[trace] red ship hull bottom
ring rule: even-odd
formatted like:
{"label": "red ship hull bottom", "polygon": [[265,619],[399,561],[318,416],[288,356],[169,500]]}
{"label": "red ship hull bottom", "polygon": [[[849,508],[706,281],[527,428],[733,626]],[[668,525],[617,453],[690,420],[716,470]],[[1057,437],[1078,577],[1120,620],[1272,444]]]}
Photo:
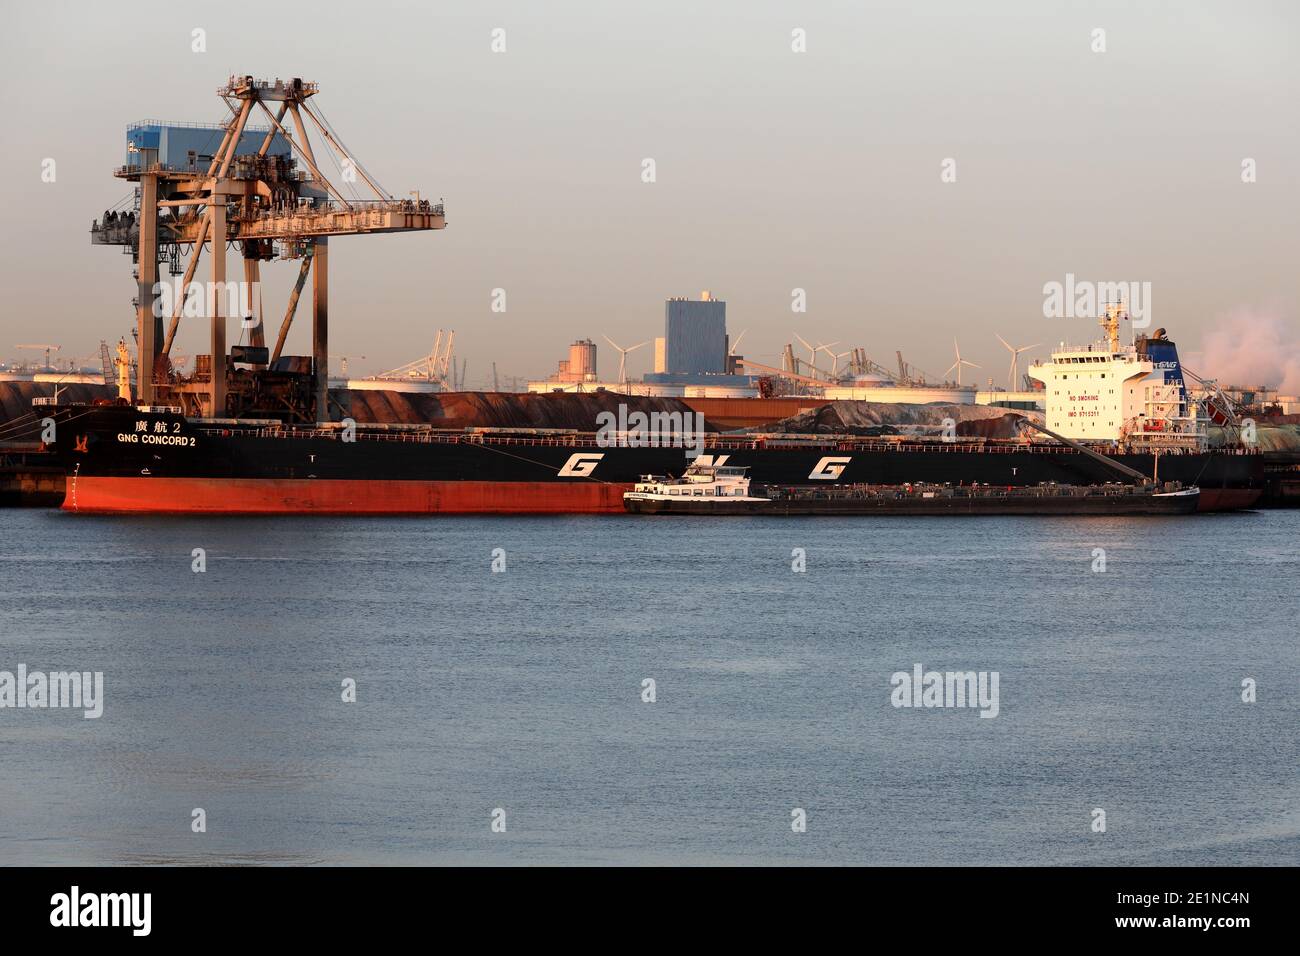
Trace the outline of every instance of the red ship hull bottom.
{"label": "red ship hull bottom", "polygon": [[228,514],[332,514],[339,515],[624,513],[623,496],[632,484],[591,482],[521,482],[295,479],[124,478],[83,476],[69,479],[62,509],[81,513]]}
{"label": "red ship hull bottom", "polygon": [[1257,505],[1263,494],[1263,489],[1237,488],[1209,488],[1201,487],[1198,512],[1217,512],[1249,509]]}
{"label": "red ship hull bottom", "polygon": [[[324,514],[347,515],[461,514],[569,514],[624,513],[623,494],[632,488],[632,484],[592,482],[515,482],[306,479],[149,478],[69,476],[63,509],[80,513],[225,514]],[[1201,489],[1199,512],[1239,510],[1254,506],[1262,493],[1258,489]]]}

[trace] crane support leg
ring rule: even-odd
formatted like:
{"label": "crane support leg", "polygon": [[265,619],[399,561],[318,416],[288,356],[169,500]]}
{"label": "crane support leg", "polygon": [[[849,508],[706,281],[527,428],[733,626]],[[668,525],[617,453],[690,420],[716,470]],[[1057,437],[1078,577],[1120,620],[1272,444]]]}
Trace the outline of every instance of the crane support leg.
{"label": "crane support leg", "polygon": [[280,358],[289,331],[293,321],[301,294],[305,286],[312,262],[312,255],[308,254],[303,257],[297,280],[289,298],[286,314],[280,328],[276,344],[270,358],[272,364]]}
{"label": "crane support leg", "polygon": [[141,176],[141,199],[137,269],[138,281],[137,303],[138,345],[138,366],[137,401],[143,404],[152,404],[154,397],[154,367],[162,336],[161,317],[155,315],[158,292],[158,247],[157,243],[158,177],[154,173]]}
{"label": "crane support leg", "polygon": [[226,319],[224,313],[224,303],[226,252],[225,242],[226,230],[226,205],[219,201],[211,205],[213,230],[212,251],[212,285],[208,298],[208,304],[211,311],[211,366],[210,397],[208,413],[210,417],[223,417],[226,413],[226,374],[227,370]]}
{"label": "crane support leg", "polygon": [[313,365],[317,421],[329,421],[330,415],[327,403],[328,395],[328,238],[318,238],[313,241],[315,246],[313,270]]}
{"label": "crane support leg", "polygon": [[211,218],[210,213],[205,212],[204,217],[195,246],[181,284],[178,296],[162,348],[162,354],[169,354],[176,334],[186,298],[200,259],[203,246],[210,230]]}
{"label": "crane support leg", "polygon": [[254,324],[250,326],[250,345],[257,347],[265,345],[260,289],[260,262],[256,259],[244,258],[244,268],[245,294],[247,298],[245,302],[245,313]]}

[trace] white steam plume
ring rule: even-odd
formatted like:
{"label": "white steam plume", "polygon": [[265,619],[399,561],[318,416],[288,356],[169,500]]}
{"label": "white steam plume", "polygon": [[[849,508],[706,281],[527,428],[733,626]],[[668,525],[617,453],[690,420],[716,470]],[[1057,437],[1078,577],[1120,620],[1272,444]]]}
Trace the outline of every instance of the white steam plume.
{"label": "white steam plume", "polygon": [[1282,395],[1300,394],[1300,337],[1293,325],[1284,322],[1275,315],[1243,306],[1219,318],[1203,338],[1201,350],[1187,353],[1187,361],[1193,371],[1205,377],[1217,379],[1220,385],[1265,385],[1277,388]]}

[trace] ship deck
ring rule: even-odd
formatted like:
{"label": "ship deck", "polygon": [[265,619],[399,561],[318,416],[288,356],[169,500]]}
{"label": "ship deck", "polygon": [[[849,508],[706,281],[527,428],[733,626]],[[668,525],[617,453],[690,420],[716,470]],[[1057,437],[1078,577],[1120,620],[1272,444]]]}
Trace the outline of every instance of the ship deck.
{"label": "ship deck", "polygon": [[[884,452],[958,453],[1076,455],[1079,450],[1056,442],[1003,440],[983,438],[927,439],[907,436],[886,438],[839,435],[751,434],[747,435],[705,434],[701,449],[726,451],[771,449]],[[537,430],[522,435],[519,430],[445,430],[420,426],[357,426],[350,440],[438,444],[483,444],[534,447],[613,448],[681,447],[666,441],[636,439],[611,441],[591,432]],[[238,425],[223,427],[197,424],[196,432],[212,437],[250,437],[262,439],[295,440],[311,439],[344,440],[345,432],[342,427],[318,428],[287,426],[251,427]],[[1198,448],[1161,448],[1160,456],[1206,453]],[[1223,455],[1258,455],[1254,449],[1221,448],[1208,450]],[[1104,446],[1109,454],[1142,454],[1144,449],[1116,449]]]}

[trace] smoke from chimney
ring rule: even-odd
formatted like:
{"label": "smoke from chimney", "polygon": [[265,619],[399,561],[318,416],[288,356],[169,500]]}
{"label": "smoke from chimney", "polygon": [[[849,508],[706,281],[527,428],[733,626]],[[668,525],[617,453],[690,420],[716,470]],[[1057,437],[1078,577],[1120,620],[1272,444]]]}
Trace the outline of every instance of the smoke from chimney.
{"label": "smoke from chimney", "polygon": [[1188,363],[1192,370],[1205,377],[1217,379],[1220,385],[1265,385],[1277,388],[1282,395],[1300,394],[1300,337],[1295,330],[1295,324],[1285,322],[1274,314],[1249,307],[1241,307],[1217,319],[1215,325],[1203,338],[1201,350],[1187,353]]}

